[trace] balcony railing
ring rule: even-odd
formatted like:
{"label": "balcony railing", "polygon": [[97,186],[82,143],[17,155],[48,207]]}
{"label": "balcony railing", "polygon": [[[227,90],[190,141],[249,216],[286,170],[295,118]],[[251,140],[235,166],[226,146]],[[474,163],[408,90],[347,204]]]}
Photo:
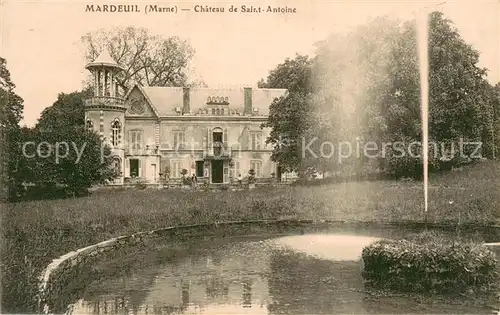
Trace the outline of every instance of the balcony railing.
{"label": "balcony railing", "polygon": [[124,99],[118,97],[102,96],[95,96],[84,100],[85,101],[85,105],[88,106],[111,105],[109,106],[123,106],[124,102]]}
{"label": "balcony railing", "polygon": [[204,153],[204,158],[211,159],[227,159],[231,158],[231,148],[221,143],[215,143],[209,146],[208,146]]}
{"label": "balcony railing", "polygon": [[134,156],[135,155],[139,156],[140,155],[155,155],[159,154],[159,149],[155,148],[147,147],[139,148],[141,147],[134,147],[130,146],[125,148],[125,154]]}

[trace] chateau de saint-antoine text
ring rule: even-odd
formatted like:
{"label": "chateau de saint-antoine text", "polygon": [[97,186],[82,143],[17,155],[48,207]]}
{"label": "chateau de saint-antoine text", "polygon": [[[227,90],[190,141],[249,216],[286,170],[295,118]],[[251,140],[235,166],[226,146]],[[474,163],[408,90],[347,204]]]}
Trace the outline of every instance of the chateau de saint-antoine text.
{"label": "chateau de saint-antoine text", "polygon": [[85,12],[89,12],[120,13],[141,13],[145,14],[168,13],[177,13],[180,11],[185,11],[199,13],[244,13],[261,13],[290,14],[297,13],[296,7],[282,6],[271,6],[239,5],[199,5],[195,4],[191,5],[186,4],[181,6],[173,5],[143,4],[114,4],[110,5],[88,4],[85,7]]}

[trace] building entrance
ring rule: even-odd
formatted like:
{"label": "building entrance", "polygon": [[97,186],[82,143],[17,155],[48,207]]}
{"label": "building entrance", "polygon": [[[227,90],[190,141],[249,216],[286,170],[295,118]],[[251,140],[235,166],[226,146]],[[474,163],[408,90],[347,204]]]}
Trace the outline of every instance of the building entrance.
{"label": "building entrance", "polygon": [[212,159],[211,164],[212,183],[223,183],[223,160],[213,160]]}

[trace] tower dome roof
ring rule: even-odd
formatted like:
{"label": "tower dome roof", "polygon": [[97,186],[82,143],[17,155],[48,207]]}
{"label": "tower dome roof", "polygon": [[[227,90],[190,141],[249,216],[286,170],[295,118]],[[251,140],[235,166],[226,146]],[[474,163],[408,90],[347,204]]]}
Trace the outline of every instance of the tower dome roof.
{"label": "tower dome roof", "polygon": [[115,68],[121,70],[125,70],[125,69],[114,61],[107,50],[105,50],[92,62],[89,63],[84,67],[89,70],[93,68],[100,67],[106,67]]}

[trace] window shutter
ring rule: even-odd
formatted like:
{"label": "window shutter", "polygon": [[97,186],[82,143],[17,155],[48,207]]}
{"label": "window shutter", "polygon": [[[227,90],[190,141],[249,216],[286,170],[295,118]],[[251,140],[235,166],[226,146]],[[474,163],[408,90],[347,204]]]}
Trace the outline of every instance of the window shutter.
{"label": "window shutter", "polygon": [[250,141],[251,140],[249,136],[249,127],[247,126],[245,126],[242,132],[242,148],[243,150],[247,150],[249,149]]}
{"label": "window shutter", "polygon": [[208,143],[207,149],[210,149],[212,146],[212,136],[210,132],[210,128],[207,128],[207,140],[208,138],[207,145]]}
{"label": "window shutter", "polygon": [[128,139],[126,140],[128,140],[127,144],[127,148],[125,149],[131,150],[132,148],[131,144],[133,144],[132,133],[131,131],[128,131],[127,135]]}
{"label": "window shutter", "polygon": [[206,133],[204,136],[203,134],[202,141],[202,148],[205,153],[206,151],[208,146],[207,139],[208,141]]}
{"label": "window shutter", "polygon": [[138,177],[142,177],[142,170],[141,161],[142,160],[138,159]]}
{"label": "window shutter", "polygon": [[228,147],[228,131],[226,127],[223,131],[223,139],[224,149],[227,149]]}
{"label": "window shutter", "polygon": [[247,149],[249,150],[253,150],[252,143],[252,137],[253,135],[251,131],[250,127],[248,127],[246,133],[247,131]]}
{"label": "window shutter", "polygon": [[223,175],[223,182],[226,183],[229,181],[229,164],[228,162],[224,162]]}

